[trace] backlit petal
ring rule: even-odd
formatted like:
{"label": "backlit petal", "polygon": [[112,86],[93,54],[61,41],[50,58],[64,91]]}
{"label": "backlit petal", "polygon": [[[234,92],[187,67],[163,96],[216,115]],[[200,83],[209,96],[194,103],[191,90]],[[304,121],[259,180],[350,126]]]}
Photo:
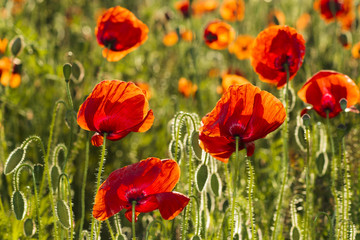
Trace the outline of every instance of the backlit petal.
{"label": "backlit petal", "polygon": [[190,199],[184,195],[176,192],[163,192],[165,193],[160,193],[156,194],[156,198],[157,198],[159,206],[159,210],[162,217],[167,220],[171,220],[177,216],[187,205],[189,203]]}

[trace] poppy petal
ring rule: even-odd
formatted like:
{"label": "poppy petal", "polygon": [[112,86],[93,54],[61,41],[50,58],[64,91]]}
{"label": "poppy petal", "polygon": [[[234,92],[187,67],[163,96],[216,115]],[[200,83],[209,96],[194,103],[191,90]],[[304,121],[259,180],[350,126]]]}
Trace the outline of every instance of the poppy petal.
{"label": "poppy petal", "polygon": [[156,198],[158,202],[159,206],[159,210],[162,217],[167,220],[171,220],[177,216],[187,205],[189,203],[190,199],[184,195],[176,192],[162,192],[164,193],[160,193],[156,194]]}
{"label": "poppy petal", "polygon": [[[132,222],[132,209],[130,209],[125,212],[125,216],[128,220],[128,221]],[[136,211],[135,212],[135,222],[139,221],[138,220],[138,215],[141,213]]]}
{"label": "poppy petal", "polygon": [[102,136],[98,133],[96,133],[92,136],[91,141],[92,145],[98,147],[103,145],[103,136]]}
{"label": "poppy petal", "polygon": [[179,180],[180,176],[180,168],[176,161],[170,159],[166,159],[161,161],[162,165],[161,167],[161,171],[155,181],[145,189],[143,191],[146,195],[150,195],[162,192],[171,192]]}

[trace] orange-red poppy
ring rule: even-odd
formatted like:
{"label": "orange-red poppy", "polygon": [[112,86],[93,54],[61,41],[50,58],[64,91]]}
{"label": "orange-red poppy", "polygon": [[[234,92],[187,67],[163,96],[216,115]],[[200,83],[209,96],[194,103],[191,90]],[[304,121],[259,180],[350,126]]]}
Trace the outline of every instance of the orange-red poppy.
{"label": "orange-red poppy", "polygon": [[178,91],[187,98],[191,96],[194,96],[198,88],[196,84],[194,84],[189,80],[183,77],[179,79],[178,86]]}
{"label": "orange-red poppy", "polygon": [[131,132],[145,132],[152,126],[154,119],[152,110],[149,110],[149,105],[143,90],[138,87],[133,83],[116,80],[105,80],[96,85],[92,92],[80,107],[77,116],[77,121],[80,127],[86,130],[96,132],[92,138],[92,144],[95,146],[100,146],[103,142],[103,135],[107,133],[107,139],[114,141],[123,138]]}
{"label": "orange-red poppy", "polygon": [[233,40],[234,40],[235,36],[235,32],[233,28],[230,25],[223,21],[218,20],[214,20],[207,25],[204,32],[204,38],[205,42],[210,48],[218,50],[226,49]]}
{"label": "orange-red poppy", "polygon": [[129,53],[137,48],[141,45],[147,40],[148,36],[148,27],[138,19],[136,17],[133,13],[126,9],[119,6],[108,9],[103,15],[101,15],[98,20],[97,25],[95,29],[95,33],[98,42],[101,47],[105,47],[102,53],[105,58],[109,61],[118,61]]}
{"label": "orange-red poppy", "polygon": [[165,220],[170,220],[176,217],[186,206],[190,199],[183,194],[172,191],[179,180],[180,174],[180,169],[176,161],[170,159],[162,160],[155,158],[148,158],[137,163],[126,166],[111,173],[107,179],[103,182],[98,191],[95,198],[95,203],[93,209],[93,216],[100,221],[105,220],[122,210],[126,208],[125,216],[131,223],[132,219],[132,202],[136,201],[135,211],[136,219],[139,214],[153,211],[159,209],[161,215]]}
{"label": "orange-red poppy", "polygon": [[20,73],[21,69],[21,62],[20,60],[16,58],[12,61],[8,58],[4,57],[0,59],[0,81],[3,86],[8,86],[12,88],[16,88],[20,86],[21,81],[21,77]]}
{"label": "orange-red poppy", "polygon": [[241,21],[244,19],[245,11],[245,4],[243,0],[224,0],[220,8],[220,14],[223,19],[229,21]]}
{"label": "orange-red poppy", "polygon": [[191,6],[193,15],[197,16],[201,16],[202,14],[216,10],[218,6],[218,1],[216,0],[194,0]]}
{"label": "orange-red poppy", "polygon": [[251,63],[255,71],[259,76],[260,80],[276,85],[278,89],[282,87],[286,84],[287,78],[285,63],[288,67],[290,76],[290,80],[295,76],[302,64],[305,53],[305,41],[301,35],[294,28],[286,26],[271,26],[259,33],[253,44],[252,52]]}
{"label": "orange-red poppy", "polygon": [[278,128],[284,121],[286,116],[285,109],[281,102],[271,94],[256,87],[251,84],[245,84],[243,85],[233,85],[224,93],[212,111],[202,118],[202,125],[199,131],[200,147],[212,156],[220,161],[227,162],[232,153],[236,150],[236,137],[239,137],[239,150],[246,148],[248,157],[253,155],[255,148],[254,141],[260,138],[264,138],[268,134]]}
{"label": "orange-red poppy", "polygon": [[233,74],[224,74],[222,77],[222,86],[216,91],[220,94],[221,94],[227,91],[228,88],[233,85],[241,85],[250,83],[247,79],[239,75]]}
{"label": "orange-red poppy", "polygon": [[181,36],[182,40],[186,41],[187,42],[191,42],[193,39],[193,35],[192,31],[188,30],[184,30],[181,32]]}
{"label": "orange-red poppy", "polygon": [[313,5],[314,9],[318,11],[323,19],[327,22],[333,21],[335,18],[340,20],[342,18],[348,14],[353,8],[353,0],[316,0]]}
{"label": "orange-red poppy", "polygon": [[360,42],[356,42],[358,43],[354,44],[351,50],[352,56],[357,59],[360,59]]}
{"label": "orange-red poppy", "polygon": [[309,13],[305,13],[303,14],[297,19],[296,24],[296,28],[298,31],[302,31],[303,30],[309,25],[311,21],[311,17]]}
{"label": "orange-red poppy", "polygon": [[249,35],[239,35],[229,46],[229,52],[235,54],[237,58],[241,60],[250,58],[251,56],[251,49],[255,38]]}
{"label": "orange-red poppy", "polygon": [[285,25],[286,18],[284,13],[282,11],[278,10],[272,10],[268,15],[268,26],[281,25]]}
{"label": "orange-red poppy", "polygon": [[337,116],[342,110],[340,104],[340,100],[343,98],[347,100],[347,106],[348,108],[356,104],[359,98],[360,94],[359,88],[357,86],[348,76],[334,71],[327,70],[323,70],[318,72],[309,79],[298,92],[298,96],[299,96],[301,100],[312,105],[315,111],[322,117],[326,118],[328,113],[330,118]]}
{"label": "orange-red poppy", "polygon": [[190,5],[189,0],[183,0],[175,2],[175,9],[176,9],[181,12],[184,17],[189,17],[190,15]]}
{"label": "orange-red poppy", "polygon": [[163,37],[163,41],[162,39],[164,45],[169,47],[175,45],[178,41],[179,37],[178,39],[178,34],[174,31],[168,33]]}
{"label": "orange-red poppy", "polygon": [[4,38],[5,39],[0,39],[0,53],[3,54],[5,53],[7,45],[8,45],[8,39]]}

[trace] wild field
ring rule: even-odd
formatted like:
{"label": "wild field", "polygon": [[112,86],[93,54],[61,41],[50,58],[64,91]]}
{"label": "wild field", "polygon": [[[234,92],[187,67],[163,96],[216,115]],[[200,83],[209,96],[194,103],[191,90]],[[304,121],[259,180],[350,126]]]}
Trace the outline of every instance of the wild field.
{"label": "wild field", "polygon": [[359,61],[360,57],[359,0],[156,0],[72,0],[0,0],[0,239],[182,239],[269,239],[273,240],[290,239],[360,239],[360,114],[359,109],[360,95]]}

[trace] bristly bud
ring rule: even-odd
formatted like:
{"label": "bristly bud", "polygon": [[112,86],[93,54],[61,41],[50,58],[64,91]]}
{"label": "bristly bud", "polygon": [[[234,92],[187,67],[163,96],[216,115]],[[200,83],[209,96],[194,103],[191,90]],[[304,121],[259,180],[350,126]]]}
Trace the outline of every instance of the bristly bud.
{"label": "bristly bud", "polygon": [[16,219],[18,220],[22,220],[24,218],[26,211],[26,202],[24,196],[19,190],[15,191],[14,192],[11,199],[13,211],[14,211]]}
{"label": "bristly bud", "polygon": [[31,219],[29,218],[24,221],[24,235],[27,237],[31,237],[35,234],[36,228],[34,221]]}
{"label": "bristly bud", "polygon": [[208,179],[209,174],[209,170],[207,166],[208,165],[202,164],[197,168],[196,173],[196,186],[198,191],[201,192],[202,192],[205,186]]}
{"label": "bristly bud", "polygon": [[342,110],[343,110],[344,112],[347,107],[347,100],[344,98],[342,98],[339,102]]}
{"label": "bristly bud", "polygon": [[57,165],[53,165],[51,169],[51,173],[50,174],[52,186],[54,192],[56,192],[57,188],[58,188],[59,178],[61,173],[60,169]]}
{"label": "bristly bud", "polygon": [[58,200],[57,202],[56,209],[57,216],[61,224],[64,228],[69,229],[71,225],[70,212],[69,208],[66,203],[62,200]]}
{"label": "bristly bud", "polygon": [[68,82],[70,78],[72,70],[72,68],[71,64],[67,63],[63,65],[63,74],[66,82]]}
{"label": "bristly bud", "polygon": [[7,175],[13,172],[21,164],[25,157],[25,151],[23,148],[19,147],[18,147],[11,152],[7,160],[6,161],[4,169],[4,174]]}
{"label": "bristly bud", "polygon": [[18,36],[16,37],[11,41],[10,46],[12,47],[10,47],[12,55],[15,57],[20,53],[24,46],[23,41],[23,40],[22,36]]}
{"label": "bristly bud", "polygon": [[217,197],[221,196],[221,189],[222,191],[221,181],[219,175],[217,173],[213,173],[210,180],[211,185],[211,189],[215,196],[217,196]]}
{"label": "bristly bud", "polygon": [[303,123],[305,127],[309,127],[310,125],[310,115],[306,113],[306,114],[303,115],[302,118]]}

